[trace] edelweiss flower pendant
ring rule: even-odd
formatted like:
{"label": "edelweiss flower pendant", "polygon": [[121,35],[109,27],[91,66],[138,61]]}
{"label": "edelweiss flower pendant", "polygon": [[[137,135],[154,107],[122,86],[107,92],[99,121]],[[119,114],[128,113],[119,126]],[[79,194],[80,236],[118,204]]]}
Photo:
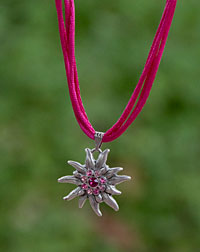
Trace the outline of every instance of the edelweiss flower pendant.
{"label": "edelweiss flower pendant", "polygon": [[[74,161],[68,161],[68,163],[76,169],[73,173],[73,176],[65,176],[58,179],[58,182],[63,183],[69,183],[77,185],[77,188],[70,192],[67,196],[62,199],[67,200],[71,200],[79,196],[79,208],[82,208],[86,200],[89,199],[90,204],[95,213],[99,216],[102,216],[99,206],[100,203],[104,202],[116,211],[118,211],[119,207],[112,195],[120,195],[121,193],[115,186],[127,180],[131,180],[131,177],[123,175],[118,175],[116,174],[124,169],[119,167],[111,168],[106,164],[108,153],[110,152],[109,148],[103,151],[96,147],[96,149],[92,149],[86,148],[86,160],[84,165]],[[93,156],[93,152],[99,150],[99,155],[96,161]]]}

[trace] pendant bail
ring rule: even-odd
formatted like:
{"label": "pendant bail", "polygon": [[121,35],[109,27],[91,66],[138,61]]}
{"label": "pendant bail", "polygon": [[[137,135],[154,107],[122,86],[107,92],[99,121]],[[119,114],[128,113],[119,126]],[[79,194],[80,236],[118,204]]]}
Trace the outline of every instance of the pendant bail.
{"label": "pendant bail", "polygon": [[94,136],[95,138],[95,143],[96,145],[94,151],[100,151],[100,148],[102,144],[102,141],[104,134],[103,132],[98,132],[96,131]]}

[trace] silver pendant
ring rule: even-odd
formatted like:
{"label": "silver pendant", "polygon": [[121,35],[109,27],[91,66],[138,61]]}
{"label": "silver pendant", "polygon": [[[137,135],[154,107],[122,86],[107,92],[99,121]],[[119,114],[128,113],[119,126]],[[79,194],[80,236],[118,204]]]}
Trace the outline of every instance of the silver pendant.
{"label": "silver pendant", "polygon": [[[78,186],[66,196],[62,199],[70,201],[76,197],[79,197],[79,208],[82,208],[86,200],[89,199],[90,204],[95,213],[99,216],[102,216],[99,206],[100,203],[104,202],[116,211],[118,211],[119,207],[112,195],[119,195],[122,193],[114,186],[132,178],[130,176],[120,175],[116,174],[124,169],[120,167],[109,168],[109,167],[106,163],[108,155],[110,151],[109,149],[105,149],[103,152],[100,148],[102,140],[103,133],[99,132],[96,132],[95,137],[96,147],[92,150],[88,148],[85,149],[86,153],[86,160],[84,165],[74,161],[68,161],[68,164],[74,167],[76,170],[74,171],[72,176],[64,176],[58,179],[58,182],[63,183],[70,183]],[[93,154],[97,150],[99,153],[97,160],[94,159]]]}

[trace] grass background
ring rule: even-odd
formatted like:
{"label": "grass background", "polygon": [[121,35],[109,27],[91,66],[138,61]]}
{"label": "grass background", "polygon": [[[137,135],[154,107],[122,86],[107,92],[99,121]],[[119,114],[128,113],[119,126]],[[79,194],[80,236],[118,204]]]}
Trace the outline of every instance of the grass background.
{"label": "grass background", "polygon": [[[6,252],[57,252],[72,251],[119,252],[123,251],[146,252],[166,251],[175,252],[199,252],[200,214],[200,120],[199,116],[200,106],[199,64],[200,48],[200,23],[199,14],[200,2],[193,0],[189,3],[185,0],[179,1],[163,59],[149,99],[140,116],[122,137],[111,143],[102,145],[111,149],[108,162],[113,166],[121,166],[125,168],[125,174],[130,175],[135,179],[118,187],[124,192],[122,196],[117,197],[121,210],[117,213],[103,204],[104,218],[97,218],[87,203],[81,211],[77,207],[77,200],[66,203],[61,200],[74,186],[57,184],[57,178],[73,171],[65,162],[69,159],[84,162],[85,156],[84,147],[93,147],[93,142],[85,136],[79,128],[73,114],[68,93],[62,53],[60,45],[54,1],[24,0],[1,0],[0,6],[0,163],[0,250]],[[89,117],[95,129],[105,131],[115,122],[123,110],[139,78],[166,1],[157,0],[145,1],[122,0],[80,1],[76,0],[76,52],[82,97]]]}

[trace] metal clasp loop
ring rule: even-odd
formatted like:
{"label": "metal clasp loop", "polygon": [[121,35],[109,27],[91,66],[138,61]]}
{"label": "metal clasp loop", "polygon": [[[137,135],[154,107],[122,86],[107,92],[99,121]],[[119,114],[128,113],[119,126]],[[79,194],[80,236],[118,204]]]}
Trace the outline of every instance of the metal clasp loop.
{"label": "metal clasp loop", "polygon": [[100,148],[102,144],[102,141],[104,134],[103,132],[95,132],[95,136],[94,134],[95,140],[95,145],[96,145],[94,149],[93,148],[92,152],[96,151],[101,152],[101,149]]}

